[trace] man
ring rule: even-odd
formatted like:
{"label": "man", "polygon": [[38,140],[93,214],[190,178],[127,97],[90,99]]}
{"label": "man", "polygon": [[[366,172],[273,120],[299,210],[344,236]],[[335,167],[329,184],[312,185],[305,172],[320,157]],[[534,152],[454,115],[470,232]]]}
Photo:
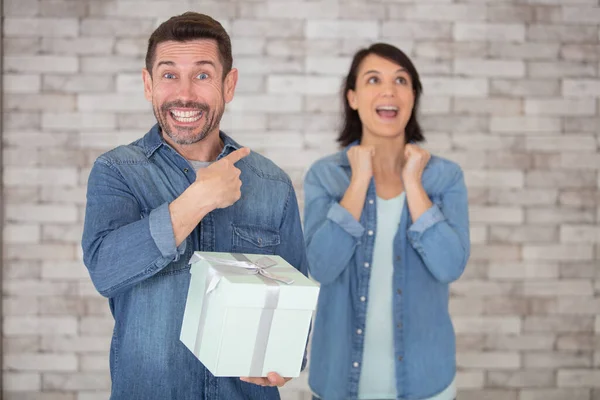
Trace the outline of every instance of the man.
{"label": "man", "polygon": [[108,298],[115,324],[110,353],[112,399],[162,399],[184,400],[191,399],[279,399],[278,388],[288,380],[273,372],[266,378],[215,378],[179,340],[180,330],[190,276],[188,262],[194,250],[278,254],[306,275],[307,265],[296,197],[288,176],[267,159],[242,147],[219,130],[225,104],[232,100],[239,72],[232,67],[230,38],[221,25],[206,15],[189,12],[163,22],[150,37],[143,76],[145,96],[151,102],[158,123],[143,138],[102,155],[96,160],[89,177],[84,231],[82,240],[84,260],[97,291]]}

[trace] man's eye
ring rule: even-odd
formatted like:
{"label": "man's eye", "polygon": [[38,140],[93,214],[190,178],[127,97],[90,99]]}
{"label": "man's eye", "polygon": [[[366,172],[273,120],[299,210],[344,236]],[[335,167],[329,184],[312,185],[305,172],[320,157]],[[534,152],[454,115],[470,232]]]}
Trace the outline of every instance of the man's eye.
{"label": "man's eye", "polygon": [[171,73],[167,73],[163,74],[163,77],[167,79],[174,79],[175,77],[175,75]]}
{"label": "man's eye", "polygon": [[209,76],[205,73],[202,73],[197,76],[198,79],[203,80],[208,79]]}

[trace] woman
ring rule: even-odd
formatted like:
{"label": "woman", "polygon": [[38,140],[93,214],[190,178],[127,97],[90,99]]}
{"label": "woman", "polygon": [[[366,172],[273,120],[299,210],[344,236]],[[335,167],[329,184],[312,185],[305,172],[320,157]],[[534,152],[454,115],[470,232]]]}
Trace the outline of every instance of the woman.
{"label": "woman", "polygon": [[448,310],[449,283],[459,278],[465,267],[470,251],[467,194],[461,169],[453,162],[433,156],[415,144],[424,139],[416,117],[422,88],[417,71],[408,57],[400,50],[390,45],[380,43],[356,52],[343,89],[344,125],[338,140],[345,149],[318,161],[310,169],[305,179],[305,231],[310,273],[321,285],[312,342],[309,383],[316,397],[324,400],[361,399],[451,400],[455,398],[455,337]]}

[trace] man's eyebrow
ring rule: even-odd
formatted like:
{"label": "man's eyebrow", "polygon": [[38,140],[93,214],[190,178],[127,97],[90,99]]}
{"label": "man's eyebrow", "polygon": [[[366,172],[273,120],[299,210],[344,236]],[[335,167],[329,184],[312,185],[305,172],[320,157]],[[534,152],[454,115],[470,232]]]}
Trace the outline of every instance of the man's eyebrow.
{"label": "man's eyebrow", "polygon": [[[195,62],[195,65],[210,65],[214,68],[216,68],[215,63],[209,60],[203,60]],[[160,61],[157,65],[157,67],[160,67],[161,65],[174,66],[176,65],[176,63],[172,61],[166,60],[162,61]]]}

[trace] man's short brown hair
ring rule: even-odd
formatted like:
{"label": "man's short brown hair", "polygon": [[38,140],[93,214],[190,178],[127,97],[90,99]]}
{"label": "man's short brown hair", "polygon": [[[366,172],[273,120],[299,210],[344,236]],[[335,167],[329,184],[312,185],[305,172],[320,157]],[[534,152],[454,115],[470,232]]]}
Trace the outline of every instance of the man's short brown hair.
{"label": "man's short brown hair", "polygon": [[155,60],[156,47],[160,43],[168,41],[174,41],[183,42],[201,39],[211,39],[216,41],[218,46],[221,61],[223,68],[223,80],[232,68],[232,54],[231,41],[229,36],[221,24],[209,16],[194,12],[188,12],[173,17],[162,23],[152,34],[149,39],[145,62],[147,70],[152,74],[152,67]]}

